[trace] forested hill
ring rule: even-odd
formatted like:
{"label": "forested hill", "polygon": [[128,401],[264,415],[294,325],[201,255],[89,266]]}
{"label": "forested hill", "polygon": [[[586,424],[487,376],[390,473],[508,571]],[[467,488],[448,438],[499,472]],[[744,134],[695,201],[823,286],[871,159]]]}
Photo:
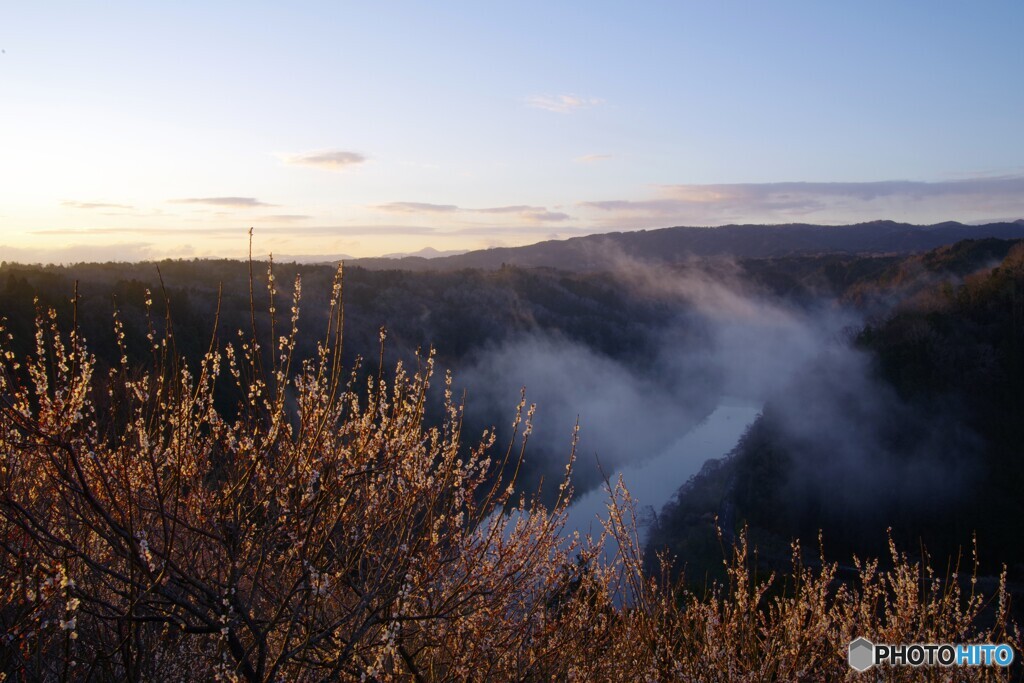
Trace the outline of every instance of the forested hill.
{"label": "forested hill", "polygon": [[[603,406],[616,406],[616,416],[632,405],[637,428],[623,440],[622,453],[655,452],[660,445],[647,437],[675,438],[678,406],[699,418],[724,388],[738,358],[720,345],[745,324],[741,315],[717,321],[698,306],[701,293],[723,288],[760,311],[829,310],[837,300],[886,315],[860,334],[858,350],[830,349],[819,358],[803,353],[806,370],[778,395],[732,460],[690,486],[678,505],[662,514],[658,538],[681,556],[721,558],[709,519],[737,526],[744,520],[778,541],[786,560],[791,537],[813,538],[823,525],[829,546],[840,554],[884,543],[886,526],[892,526],[907,548],[923,535],[933,551],[954,550],[975,531],[989,555],[1017,563],[1015,576],[1024,576],[1020,491],[1024,487],[1023,444],[1024,254],[1022,243],[979,238],[912,255],[791,254],[759,259],[702,259],[652,269],[639,279],[635,267],[605,274],[518,267],[423,273],[345,268],[345,356],[375,357],[380,325],[389,328],[388,362],[434,344],[457,378],[470,377],[468,433],[479,434],[483,426],[503,424],[521,386],[557,385],[541,403],[540,422],[564,405],[588,418]],[[152,321],[159,329],[165,310],[163,278],[179,351],[194,364],[207,348],[215,319],[225,342],[252,325],[269,332],[266,263],[255,264],[255,316],[250,315],[249,266],[238,261],[194,261],[136,264],[85,264],[47,267],[0,264],[0,317],[14,337],[12,348],[26,358],[34,352],[34,316],[52,305],[65,325],[75,319],[104,368],[120,359],[111,316],[117,307],[132,363],[147,361],[148,300],[152,300]],[[277,310],[288,311],[292,279],[301,274],[304,296],[298,357],[312,357],[324,326],[333,268],[279,263]],[[545,441],[542,423],[531,445],[530,478],[554,481],[564,466],[563,432]],[[663,398],[672,402],[663,422],[642,422]],[[607,441],[598,443],[603,461],[616,463]],[[763,340],[751,334],[742,356]],[[70,301],[76,290],[80,299],[77,317]],[[591,425],[584,435],[608,436]],[[598,376],[592,387],[581,380]]]}
{"label": "forested hill", "polygon": [[886,315],[862,328],[852,349],[834,349],[815,359],[766,405],[762,415],[729,458],[709,462],[662,512],[652,537],[651,550],[667,547],[693,569],[704,558],[716,558],[715,515],[730,534],[747,524],[766,561],[784,568],[790,555],[789,540],[798,537],[815,545],[820,528],[829,557],[885,553],[887,530],[901,547],[923,549],[944,563],[962,552],[968,557],[974,536],[989,570],[999,572],[999,563],[1007,562],[1012,580],[1024,578],[1024,500],[1024,245],[982,241],[957,245],[897,263],[880,282],[893,286],[902,279],[937,267],[947,274],[965,273],[965,265],[1003,254],[993,265],[959,278],[933,278],[929,286],[918,286]]}
{"label": "forested hill", "polygon": [[[653,293],[620,270],[605,272],[568,272],[558,269],[509,266],[495,270],[473,269],[416,273],[399,269],[377,270],[345,264],[346,357],[376,355],[380,326],[389,329],[388,348],[405,357],[418,348],[436,347],[443,361],[452,362],[510,337],[541,332],[559,335],[615,359],[641,362],[651,354],[650,344],[667,324],[690,308],[689,304]],[[0,263],[0,315],[20,351],[30,353],[34,340],[33,321],[37,311],[54,307],[64,322],[72,319],[71,295],[78,289],[80,312],[77,320],[93,351],[104,361],[119,357],[113,338],[112,313],[118,309],[132,348],[143,349],[146,332],[145,300],[151,300],[158,327],[164,317],[164,295],[169,301],[181,351],[193,361],[206,350],[218,308],[221,334],[250,328],[249,266],[241,261],[192,259],[142,263],[85,263],[65,266]],[[706,259],[690,261],[656,271],[661,278],[702,278],[725,262],[723,273],[748,289],[748,294],[795,304],[844,299],[864,308],[883,307],[920,289],[940,275],[974,270],[1005,255],[1014,242],[999,240],[973,240],[914,256],[862,256],[834,253],[737,260]],[[326,324],[326,305],[334,269],[324,265],[280,263],[275,266],[281,309],[297,274],[303,279],[303,329],[314,333]],[[255,318],[259,327],[268,327],[267,262],[255,262]],[[305,333],[299,341],[299,357],[312,355],[318,336]]]}
{"label": "forested hill", "polygon": [[355,259],[352,264],[371,269],[396,269],[422,271],[465,269],[497,269],[504,265],[527,267],[548,267],[574,271],[605,270],[613,267],[624,257],[664,263],[676,263],[693,257],[728,256],[740,259],[765,258],[840,252],[850,254],[906,254],[926,251],[962,240],[987,238],[1024,239],[1024,220],[968,226],[952,221],[926,226],[884,221],[842,226],[828,226],[804,224],[769,225],[730,225],[718,227],[679,227],[611,233],[548,241],[522,247],[494,248],[440,258],[415,257]]}

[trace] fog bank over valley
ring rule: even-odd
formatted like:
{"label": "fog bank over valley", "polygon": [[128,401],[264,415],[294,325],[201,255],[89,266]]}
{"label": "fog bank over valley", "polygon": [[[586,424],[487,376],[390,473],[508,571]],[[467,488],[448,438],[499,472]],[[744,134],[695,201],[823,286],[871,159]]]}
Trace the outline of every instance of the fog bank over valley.
{"label": "fog bank over valley", "polygon": [[[627,482],[640,505],[659,507],[676,488],[699,469],[706,458],[721,457],[731,449],[765,402],[778,394],[822,354],[854,354],[847,344],[860,319],[855,311],[827,298],[799,306],[765,292],[746,280],[741,268],[732,260],[692,261],[679,268],[650,265],[621,255],[611,277],[621,287],[662,307],[665,323],[651,341],[649,354],[639,359],[613,358],[555,331],[538,331],[513,337],[475,352],[456,374],[456,384],[467,391],[467,424],[476,425],[516,404],[524,387],[527,403],[537,404],[534,428],[527,451],[523,484],[529,491],[543,475],[549,493],[559,481],[567,459],[574,425],[579,419],[578,457],[573,481],[578,498],[601,485],[602,477],[623,470],[638,470],[658,462],[659,480],[647,486],[640,477]],[[685,436],[704,421],[705,436],[725,446],[719,453],[702,447],[702,459],[685,452]],[[848,370],[859,375],[868,372],[867,366],[850,364]],[[498,423],[499,433],[508,438],[504,423]]]}

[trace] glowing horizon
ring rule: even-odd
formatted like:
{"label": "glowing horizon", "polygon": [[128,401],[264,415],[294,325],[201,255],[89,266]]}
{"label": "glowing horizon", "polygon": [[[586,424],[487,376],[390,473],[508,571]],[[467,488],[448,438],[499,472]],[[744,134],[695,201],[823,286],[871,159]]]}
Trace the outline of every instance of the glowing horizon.
{"label": "glowing horizon", "polygon": [[243,14],[224,4],[147,8],[121,2],[98,9],[68,3],[0,9],[0,259],[70,252],[114,259],[245,255],[248,228],[255,227],[257,253],[377,255],[433,248],[443,251],[517,245],[596,232],[688,225],[805,222],[836,224],[886,219],[917,223],[1011,220],[1024,217],[1024,93],[1013,86],[1024,66],[1016,38],[1024,27],[1024,7],[1010,1],[975,7],[859,5],[856,9],[790,1],[767,9],[697,3],[622,7],[530,3],[498,8],[456,2],[428,7],[406,2],[375,10],[313,2],[299,10],[253,2]]}

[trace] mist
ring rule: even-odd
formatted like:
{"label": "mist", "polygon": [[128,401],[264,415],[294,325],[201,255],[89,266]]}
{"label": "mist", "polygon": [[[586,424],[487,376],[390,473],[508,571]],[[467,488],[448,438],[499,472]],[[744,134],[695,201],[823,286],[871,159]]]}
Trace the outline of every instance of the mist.
{"label": "mist", "polygon": [[[860,326],[856,314],[824,299],[810,306],[793,304],[751,286],[738,265],[728,260],[695,261],[678,268],[648,265],[623,256],[616,258],[612,278],[635,295],[656,302],[664,311],[664,324],[649,344],[652,351],[640,357],[613,358],[554,330],[541,330],[507,339],[476,352],[456,374],[456,383],[466,390],[467,424],[474,428],[493,425],[494,415],[510,417],[496,426],[503,444],[508,442],[512,410],[525,389],[527,404],[536,403],[536,415],[520,483],[528,491],[545,482],[543,490],[549,503],[569,457],[574,426],[579,420],[580,430],[573,484],[577,500],[599,487],[605,478],[624,470],[649,472],[626,482],[640,505],[658,507],[667,499],[665,481],[673,492],[709,458],[722,457],[733,447],[767,401],[776,397],[822,354],[847,354],[849,331]],[[702,425],[715,445],[709,450],[683,438],[710,417],[713,426]],[[864,374],[867,367],[849,364],[844,369]],[[723,404],[742,410],[726,413],[715,412]]]}
{"label": "mist", "polygon": [[[963,408],[952,399],[933,401],[923,405],[906,401],[876,375],[870,355],[849,346],[829,347],[800,370],[768,403],[757,433],[751,435],[750,452],[766,445],[785,458],[775,481],[777,500],[785,500],[793,518],[788,521],[790,527],[808,535],[829,524],[857,525],[863,530],[856,535],[875,545],[884,542],[886,529],[899,520],[924,515],[937,519],[961,502],[981,477],[982,440],[964,423]],[[764,486],[763,482],[750,482],[749,486]]]}

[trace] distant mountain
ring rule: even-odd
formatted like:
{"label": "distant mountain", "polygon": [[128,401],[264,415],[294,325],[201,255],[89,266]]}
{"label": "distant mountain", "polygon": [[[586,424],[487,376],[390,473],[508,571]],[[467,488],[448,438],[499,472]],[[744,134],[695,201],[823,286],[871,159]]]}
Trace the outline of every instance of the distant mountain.
{"label": "distant mountain", "polygon": [[465,254],[469,250],[449,250],[441,251],[428,246],[415,252],[401,253],[393,253],[385,254],[379,258],[390,259],[398,259],[412,257],[417,257],[427,259],[431,259]]}
{"label": "distant mountain", "polygon": [[373,270],[394,269],[424,271],[476,268],[492,270],[507,265],[526,267],[547,267],[578,271],[604,270],[623,256],[649,261],[673,263],[693,257],[728,256],[739,258],[769,258],[838,252],[852,254],[906,254],[922,252],[962,240],[986,238],[1024,239],[1024,220],[978,225],[947,222],[927,226],[881,221],[842,226],[828,226],[805,224],[768,225],[730,225],[718,227],[682,227],[609,233],[542,242],[528,246],[479,250],[446,257],[426,258],[422,256],[357,259],[349,262]]}

